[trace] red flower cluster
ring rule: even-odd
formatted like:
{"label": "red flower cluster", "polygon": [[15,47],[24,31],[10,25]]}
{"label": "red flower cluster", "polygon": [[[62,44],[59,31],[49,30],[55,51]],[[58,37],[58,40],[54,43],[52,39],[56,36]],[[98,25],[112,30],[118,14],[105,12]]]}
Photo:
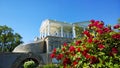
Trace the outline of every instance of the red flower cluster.
{"label": "red flower cluster", "polygon": [[105,46],[101,44],[100,44],[99,43],[98,48],[101,50],[105,48]]}
{"label": "red flower cluster", "polygon": [[103,28],[104,24],[103,22],[96,21],[94,20],[89,21],[92,23],[88,25],[91,29],[91,27],[96,27],[100,29]]}
{"label": "red flower cluster", "polygon": [[89,50],[87,49],[83,51],[82,50],[82,54],[85,58],[86,57],[87,60],[88,58],[89,60],[90,56],[88,53]]}
{"label": "red flower cluster", "polygon": [[54,48],[53,51],[53,53],[56,53],[56,48]]}
{"label": "red flower cluster", "polygon": [[120,40],[120,34],[113,34],[112,37],[114,39]]}
{"label": "red flower cluster", "polygon": [[73,66],[77,65],[78,63],[79,62],[75,61],[73,62]]}
{"label": "red flower cluster", "polygon": [[90,38],[88,39],[88,43],[92,43],[93,41],[92,40],[94,39]]}
{"label": "red flower cluster", "polygon": [[56,58],[57,60],[61,60],[63,56],[63,54],[56,54],[56,48],[54,48],[52,53],[50,55],[51,58]]}
{"label": "red flower cluster", "polygon": [[92,64],[99,63],[99,59],[94,56],[91,56],[90,64]]}
{"label": "red flower cluster", "polygon": [[55,54],[53,53],[51,54],[50,55],[51,58],[55,58]]}
{"label": "red flower cluster", "polygon": [[69,58],[65,58],[63,61],[64,68],[67,64],[71,64],[71,62]]}
{"label": "red flower cluster", "polygon": [[65,41],[63,45],[63,46],[67,46],[68,45]]}
{"label": "red flower cluster", "polygon": [[65,51],[65,49],[66,48],[62,47],[62,51]]}
{"label": "red flower cluster", "polygon": [[91,37],[90,32],[86,30],[82,33],[84,34],[88,37]]}
{"label": "red flower cluster", "polygon": [[118,53],[118,49],[114,47],[113,47],[110,53],[108,54],[111,56],[113,56]]}
{"label": "red flower cluster", "polygon": [[78,42],[77,40],[75,44],[78,45],[83,42],[80,41],[82,40],[78,40]]}
{"label": "red flower cluster", "polygon": [[99,44],[100,41],[98,40],[94,40],[95,45],[96,44]]}
{"label": "red flower cluster", "polygon": [[112,31],[111,28],[106,27],[104,28],[103,29],[104,33],[108,33]]}
{"label": "red flower cluster", "polygon": [[80,46],[78,49],[77,47],[77,52],[80,52],[81,50]]}
{"label": "red flower cluster", "polygon": [[114,26],[114,29],[116,29],[120,28],[120,24],[118,24]]}
{"label": "red flower cluster", "polygon": [[57,60],[61,60],[63,56],[63,54],[58,54],[56,58]]}
{"label": "red flower cluster", "polygon": [[55,53],[56,55],[56,48],[54,48],[52,54],[50,54],[51,59],[52,58],[55,58],[56,57]]}
{"label": "red flower cluster", "polygon": [[112,53],[115,54],[119,53],[118,52],[117,48],[113,47],[112,49]]}
{"label": "red flower cluster", "polygon": [[101,34],[108,32],[111,32],[111,28],[105,27],[104,28],[104,23],[99,21],[91,20],[90,22],[92,23],[88,25],[90,29],[91,28],[95,28],[96,32],[99,32],[97,33]]}
{"label": "red flower cluster", "polygon": [[74,46],[70,46],[69,50],[70,52],[74,52],[75,51],[75,47]]}

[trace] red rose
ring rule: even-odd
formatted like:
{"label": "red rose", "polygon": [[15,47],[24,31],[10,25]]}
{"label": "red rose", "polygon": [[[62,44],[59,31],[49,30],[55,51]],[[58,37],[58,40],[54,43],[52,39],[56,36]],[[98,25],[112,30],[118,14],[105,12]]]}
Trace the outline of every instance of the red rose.
{"label": "red rose", "polygon": [[51,58],[55,58],[55,54],[53,53],[51,54],[50,55]]}
{"label": "red rose", "polygon": [[81,40],[77,40],[79,41],[76,41],[76,45],[79,45],[81,42]]}
{"label": "red rose", "polygon": [[98,27],[100,29],[104,27],[104,23],[100,23],[97,25],[97,29]]}
{"label": "red rose", "polygon": [[115,54],[119,53],[118,52],[117,48],[113,47],[112,49],[112,53]]}
{"label": "red rose", "polygon": [[65,58],[63,61],[63,65],[71,64],[71,62],[69,58]]}
{"label": "red rose", "polygon": [[70,49],[69,47],[70,52],[76,51],[75,50],[74,46],[70,46]]}
{"label": "red rose", "polygon": [[77,60],[76,62],[75,60],[73,63],[74,66],[78,64]]}
{"label": "red rose", "polygon": [[84,34],[88,37],[91,37],[90,33],[88,33],[90,32],[86,30],[82,33]]}
{"label": "red rose", "polygon": [[53,53],[56,53],[56,48],[54,48],[53,51]]}
{"label": "red rose", "polygon": [[99,23],[99,21],[96,21],[92,24],[96,27],[98,27]]}
{"label": "red rose", "polygon": [[87,60],[88,59],[91,58],[90,54],[87,53],[85,56]]}
{"label": "red rose", "polygon": [[120,34],[113,34],[112,37],[113,39],[117,39],[120,40]]}
{"label": "red rose", "polygon": [[99,63],[99,59],[94,56],[91,56],[90,64],[92,64]]}
{"label": "red rose", "polygon": [[97,33],[102,34],[104,33],[103,30],[99,29],[95,32],[99,32]]}
{"label": "red rose", "polygon": [[82,55],[85,56],[86,56],[86,55],[88,52],[87,48],[86,50],[82,51]]}
{"label": "red rose", "polygon": [[109,28],[105,28],[103,29],[104,33],[113,31]]}
{"label": "red rose", "polygon": [[60,54],[56,57],[57,59],[58,60],[62,59],[63,55],[64,54]]}
{"label": "red rose", "polygon": [[88,41],[88,43],[92,43],[92,38],[89,38]]}
{"label": "red rose", "polygon": [[94,23],[96,21],[92,19],[92,20],[89,21],[92,23]]}
{"label": "red rose", "polygon": [[65,51],[65,48],[63,46],[62,51]]}
{"label": "red rose", "polygon": [[68,44],[66,42],[62,45],[64,46],[67,46]]}
{"label": "red rose", "polygon": [[99,43],[99,40],[94,40],[94,43],[97,44]]}
{"label": "red rose", "polygon": [[114,29],[116,29],[120,28],[120,24],[118,24],[114,26]]}
{"label": "red rose", "polygon": [[79,48],[77,48],[77,51],[80,52],[82,50]]}
{"label": "red rose", "polygon": [[103,48],[105,48],[105,46],[101,44],[99,44],[98,47],[101,51]]}

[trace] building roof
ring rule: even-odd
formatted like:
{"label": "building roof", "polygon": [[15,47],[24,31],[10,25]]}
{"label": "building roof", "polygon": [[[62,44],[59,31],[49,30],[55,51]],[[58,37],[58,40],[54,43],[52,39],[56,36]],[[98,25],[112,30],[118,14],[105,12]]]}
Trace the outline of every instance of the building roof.
{"label": "building roof", "polygon": [[18,45],[13,51],[13,52],[22,53],[28,53],[33,52],[31,53],[36,53],[40,52],[41,53],[43,49],[42,48],[41,46],[43,45],[39,44],[43,42],[32,42],[34,43],[22,44]]}

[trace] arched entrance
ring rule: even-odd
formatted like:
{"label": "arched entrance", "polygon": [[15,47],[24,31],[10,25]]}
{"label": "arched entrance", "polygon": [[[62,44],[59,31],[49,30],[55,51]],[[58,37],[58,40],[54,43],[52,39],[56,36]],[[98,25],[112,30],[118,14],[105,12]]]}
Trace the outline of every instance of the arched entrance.
{"label": "arched entrance", "polygon": [[31,60],[35,62],[36,66],[40,65],[39,64],[38,60],[37,60],[34,58],[27,58],[21,62],[18,67],[19,68],[24,68],[24,66],[23,66],[25,62],[30,61],[31,61]]}
{"label": "arched entrance", "polygon": [[41,57],[33,54],[31,53],[27,53],[29,54],[22,54],[19,56],[18,57],[13,64],[11,68],[23,68],[23,64],[27,61],[30,61],[31,60],[35,62],[37,64],[35,65],[43,64],[43,61]]}

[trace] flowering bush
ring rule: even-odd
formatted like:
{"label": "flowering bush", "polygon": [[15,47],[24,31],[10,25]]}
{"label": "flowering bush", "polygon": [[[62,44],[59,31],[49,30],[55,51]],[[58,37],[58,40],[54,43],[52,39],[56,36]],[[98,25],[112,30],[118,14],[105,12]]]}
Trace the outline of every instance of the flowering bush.
{"label": "flowering bush", "polygon": [[[51,55],[51,58],[55,58],[60,61],[62,67],[65,68],[120,68],[120,32],[115,31],[109,26],[104,26],[104,23],[100,21],[91,20],[89,26],[88,24],[88,29],[86,29],[86,30],[81,33],[83,33],[83,37],[80,37],[76,38],[75,42],[73,42],[70,44],[64,43],[62,47],[63,48],[54,49]],[[114,26],[114,29],[120,29],[120,24],[118,24]]]}

